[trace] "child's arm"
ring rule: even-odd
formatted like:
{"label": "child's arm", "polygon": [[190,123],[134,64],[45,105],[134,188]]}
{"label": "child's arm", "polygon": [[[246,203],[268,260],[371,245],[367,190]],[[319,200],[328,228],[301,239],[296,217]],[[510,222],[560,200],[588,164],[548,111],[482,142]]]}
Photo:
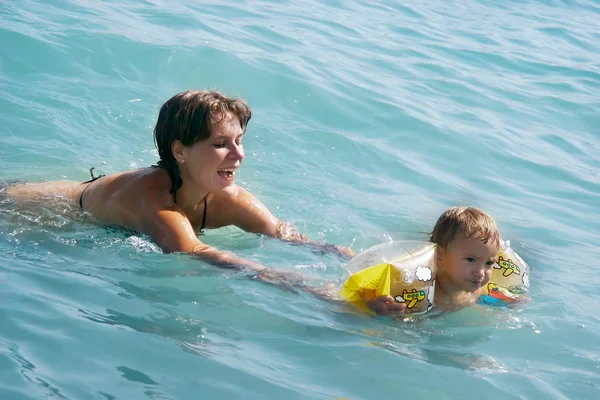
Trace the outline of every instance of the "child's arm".
{"label": "child's arm", "polygon": [[387,295],[376,297],[373,291],[363,291],[361,294],[362,299],[366,306],[377,314],[383,316],[399,315],[403,315],[407,304],[396,302],[392,296]]}

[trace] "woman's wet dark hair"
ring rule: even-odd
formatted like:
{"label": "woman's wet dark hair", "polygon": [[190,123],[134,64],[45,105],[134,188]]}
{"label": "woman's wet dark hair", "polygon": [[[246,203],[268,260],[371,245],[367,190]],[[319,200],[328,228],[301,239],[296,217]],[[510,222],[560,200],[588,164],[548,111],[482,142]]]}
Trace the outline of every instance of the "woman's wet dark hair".
{"label": "woman's wet dark hair", "polygon": [[228,97],[216,91],[189,90],[175,95],[166,102],[161,107],[154,133],[154,138],[160,159],[156,166],[166,169],[172,181],[171,193],[175,193],[183,183],[180,174],[179,167],[172,152],[172,143],[176,140],[180,140],[185,147],[190,146],[199,141],[208,139],[212,132],[212,128],[230,115],[238,118],[243,132],[247,130],[247,125],[252,116],[251,110],[244,100]]}

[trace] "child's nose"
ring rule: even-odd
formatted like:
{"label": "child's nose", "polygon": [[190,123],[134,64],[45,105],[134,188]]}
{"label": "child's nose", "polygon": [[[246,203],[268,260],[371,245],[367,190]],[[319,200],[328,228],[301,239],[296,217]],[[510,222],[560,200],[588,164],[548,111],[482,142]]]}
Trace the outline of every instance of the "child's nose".
{"label": "child's nose", "polygon": [[477,268],[473,271],[473,275],[478,278],[483,278],[485,275],[485,268],[482,266]]}

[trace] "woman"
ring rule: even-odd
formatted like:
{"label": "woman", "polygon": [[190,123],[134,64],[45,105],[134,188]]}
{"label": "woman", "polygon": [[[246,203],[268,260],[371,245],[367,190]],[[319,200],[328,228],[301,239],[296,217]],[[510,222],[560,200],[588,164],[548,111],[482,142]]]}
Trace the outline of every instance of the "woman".
{"label": "woman", "polygon": [[58,196],[65,197],[93,215],[100,223],[123,226],[148,235],[166,252],[187,252],[219,266],[238,268],[263,269],[259,265],[206,245],[197,238],[204,228],[215,228],[234,225],[246,231],[265,235],[291,242],[311,244],[323,251],[331,251],[340,255],[353,256],[352,250],[325,244],[312,243],[293,226],[276,218],[258,199],[235,183],[236,173],[244,158],[242,140],[251,116],[251,110],[244,101],[227,97],[218,92],[190,90],[175,95],[162,106],[154,132],[154,138],[161,159],[156,166],[96,177],[84,183],[61,181],[15,185],[7,189],[8,198],[30,199],[42,196]]}

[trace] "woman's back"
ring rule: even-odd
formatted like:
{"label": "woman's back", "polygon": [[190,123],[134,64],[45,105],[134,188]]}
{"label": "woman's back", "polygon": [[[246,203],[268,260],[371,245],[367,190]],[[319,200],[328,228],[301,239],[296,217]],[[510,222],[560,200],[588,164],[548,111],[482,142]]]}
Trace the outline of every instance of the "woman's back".
{"label": "woman's back", "polygon": [[68,181],[33,182],[9,186],[7,192],[8,197],[15,200],[31,202],[40,201],[46,201],[53,198],[63,198],[89,212],[100,222],[104,224],[114,224],[141,231],[148,211],[148,202],[151,198],[158,199],[160,203],[167,205],[172,202],[170,192],[171,184],[168,174],[162,168],[142,168],[101,177],[87,183]]}

